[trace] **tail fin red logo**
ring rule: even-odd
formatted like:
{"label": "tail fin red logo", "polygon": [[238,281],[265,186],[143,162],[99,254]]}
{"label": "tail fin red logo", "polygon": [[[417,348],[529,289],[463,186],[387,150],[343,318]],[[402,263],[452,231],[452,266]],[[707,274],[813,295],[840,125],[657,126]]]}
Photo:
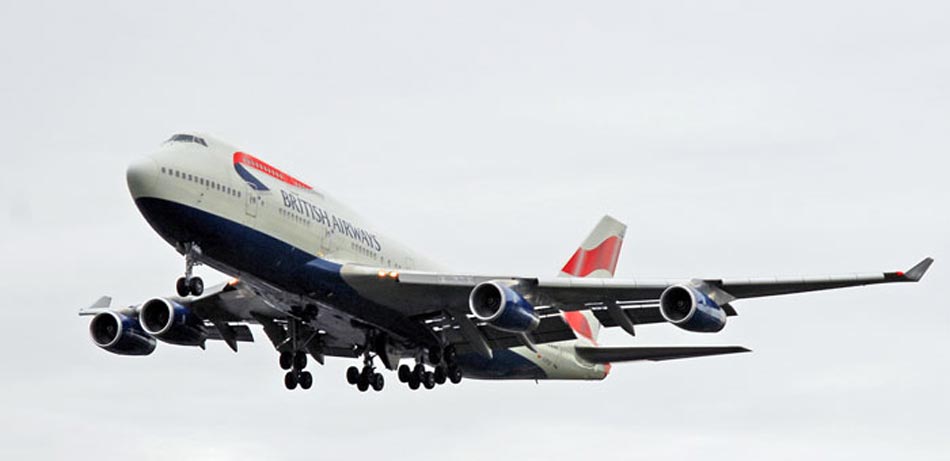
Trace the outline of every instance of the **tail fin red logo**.
{"label": "tail fin red logo", "polygon": [[599,244],[597,247],[587,250],[582,247],[578,249],[562,269],[562,272],[577,277],[586,277],[595,271],[600,270],[606,270],[611,276],[614,274],[619,257],[622,244],[622,239],[618,236],[611,236]]}
{"label": "tail fin red logo", "polygon": [[[609,216],[604,216],[571,257],[561,270],[561,276],[605,278],[610,278],[614,276],[626,229],[626,225]],[[595,316],[588,312],[568,311],[562,314],[565,321],[578,337],[586,339],[596,345],[596,340],[601,326]]]}

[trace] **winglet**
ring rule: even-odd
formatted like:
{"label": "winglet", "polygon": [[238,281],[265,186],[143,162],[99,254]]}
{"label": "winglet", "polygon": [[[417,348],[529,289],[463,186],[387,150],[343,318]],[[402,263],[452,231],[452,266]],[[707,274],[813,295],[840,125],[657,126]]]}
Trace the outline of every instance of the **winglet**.
{"label": "winglet", "polygon": [[103,296],[90,306],[79,311],[80,316],[94,315],[109,309],[111,305],[112,298],[108,296]]}
{"label": "winglet", "polygon": [[907,271],[904,275],[905,279],[915,282],[920,281],[934,261],[933,258],[927,257]]}

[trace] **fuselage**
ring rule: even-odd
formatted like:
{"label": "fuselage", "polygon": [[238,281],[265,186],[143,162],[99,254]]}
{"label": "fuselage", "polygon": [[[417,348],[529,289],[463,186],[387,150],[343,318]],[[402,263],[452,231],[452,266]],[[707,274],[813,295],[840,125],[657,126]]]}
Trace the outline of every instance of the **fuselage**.
{"label": "fuselage", "polygon": [[[199,245],[202,263],[261,288],[261,294],[281,293],[265,315],[273,315],[287,306],[315,304],[338,315],[324,317],[340,326],[357,322],[411,337],[436,337],[422,324],[367,298],[345,283],[339,272],[343,264],[358,264],[392,271],[407,270],[435,271],[441,267],[391,239],[322,190],[296,178],[254,156],[211,137],[200,135],[175,135],[156,152],[133,163],[126,173],[130,191],[140,212],[159,235],[183,254],[187,244]],[[574,341],[539,345],[536,352],[524,347],[496,351],[491,360],[472,354],[461,355],[459,362],[469,377],[504,379],[603,379],[610,366],[588,364],[573,354]],[[353,342],[362,340],[358,331],[353,332]],[[592,339],[577,340],[590,343]]]}

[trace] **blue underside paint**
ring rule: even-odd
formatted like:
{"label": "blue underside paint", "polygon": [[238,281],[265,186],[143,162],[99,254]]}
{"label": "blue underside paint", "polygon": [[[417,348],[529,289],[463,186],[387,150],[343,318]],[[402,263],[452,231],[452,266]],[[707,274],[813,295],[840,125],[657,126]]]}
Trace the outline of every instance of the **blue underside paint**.
{"label": "blue underside paint", "polygon": [[462,369],[465,377],[480,379],[546,379],[546,375],[542,369],[526,358],[510,350],[503,349],[501,350],[493,350],[493,357],[489,359],[477,353],[470,353],[460,354],[457,358],[457,362]]}
{"label": "blue underside paint", "polygon": [[433,344],[437,340],[429,329],[417,322],[412,321],[398,312],[365,299],[346,283],[340,273],[341,265],[318,257],[250,227],[192,207],[161,199],[151,198],[138,198],[136,204],[149,223],[166,241],[177,247],[186,242],[198,243],[202,251],[202,258],[214,266],[214,262],[252,275],[287,292],[298,294],[329,304],[355,317],[426,345]]}
{"label": "blue underside paint", "polygon": [[[365,299],[344,281],[340,272],[342,265],[318,257],[287,243],[247,226],[192,207],[161,199],[144,197],[136,199],[136,204],[145,218],[160,236],[178,249],[185,242],[195,242],[201,247],[203,259],[245,272],[287,291],[327,303],[353,316],[425,345],[434,345],[437,340],[431,331],[419,322],[413,321],[398,312]],[[543,371],[527,359],[509,350],[496,350],[491,361],[478,355],[459,354],[459,364],[467,377],[491,379],[544,379]]]}

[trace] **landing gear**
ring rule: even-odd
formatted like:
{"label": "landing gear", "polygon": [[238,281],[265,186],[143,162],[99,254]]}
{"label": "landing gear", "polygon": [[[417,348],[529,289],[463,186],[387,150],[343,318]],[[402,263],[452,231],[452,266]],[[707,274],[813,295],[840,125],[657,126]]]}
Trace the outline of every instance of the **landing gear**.
{"label": "landing gear", "polygon": [[434,371],[434,379],[436,384],[441,385],[445,383],[447,378],[446,372],[444,367],[440,365]]}
{"label": "landing gear", "polygon": [[290,370],[294,363],[294,354],[289,351],[284,351],[280,353],[279,362],[280,368],[284,370]]}
{"label": "landing gear", "polygon": [[313,378],[311,373],[307,371],[301,371],[297,377],[298,383],[303,390],[306,390],[310,389],[313,383]]}
{"label": "landing gear", "polygon": [[378,373],[373,363],[374,358],[368,350],[364,352],[364,365],[361,370],[354,366],[349,367],[346,372],[346,378],[348,383],[356,386],[360,392],[365,392],[370,388],[377,392],[382,391],[385,385],[385,380],[382,374]]}
{"label": "landing gear", "polygon": [[352,366],[347,369],[346,373],[346,377],[347,381],[350,385],[356,385],[360,377],[360,372],[358,368],[354,366]]}
{"label": "landing gear", "polygon": [[304,370],[307,364],[307,357],[305,352],[301,351],[294,353],[288,351],[284,351],[280,353],[279,363],[282,369],[289,370],[285,375],[284,380],[285,387],[289,390],[293,390],[299,385],[300,389],[307,390],[313,386],[313,377],[311,373]]}
{"label": "landing gear", "polygon": [[436,384],[433,372],[427,371],[423,374],[422,385],[428,390],[433,389],[436,385]]}
{"label": "landing gear", "polygon": [[[417,356],[417,364],[411,368],[404,364],[398,367],[398,375],[399,381],[407,384],[410,389],[416,390],[423,386],[428,390],[450,381],[456,385],[462,380],[462,373],[456,362],[457,355],[454,346],[450,345],[443,348],[437,348],[428,349],[421,358]],[[431,371],[427,370],[422,360],[427,360],[433,367]]]}
{"label": "landing gear", "polygon": [[459,384],[462,379],[462,373],[460,368],[456,366],[450,366],[447,371],[448,379],[454,384]]}
{"label": "landing gear", "polygon": [[297,387],[298,383],[298,375],[296,371],[290,371],[285,374],[284,381],[285,387],[289,390],[293,390]]}
{"label": "landing gear", "polygon": [[421,382],[420,376],[414,373],[411,373],[407,380],[408,385],[411,390],[415,390],[419,389]]}
{"label": "landing gear", "polygon": [[176,290],[179,296],[186,297],[190,295],[199,296],[203,293],[204,285],[202,279],[192,275],[194,266],[200,264],[199,260],[201,255],[200,247],[192,243],[185,243],[185,275],[177,280],[176,285]]}
{"label": "landing gear", "polygon": [[301,351],[297,351],[293,359],[293,364],[294,368],[298,370],[302,370],[306,368],[307,362],[307,356],[305,352]]}

